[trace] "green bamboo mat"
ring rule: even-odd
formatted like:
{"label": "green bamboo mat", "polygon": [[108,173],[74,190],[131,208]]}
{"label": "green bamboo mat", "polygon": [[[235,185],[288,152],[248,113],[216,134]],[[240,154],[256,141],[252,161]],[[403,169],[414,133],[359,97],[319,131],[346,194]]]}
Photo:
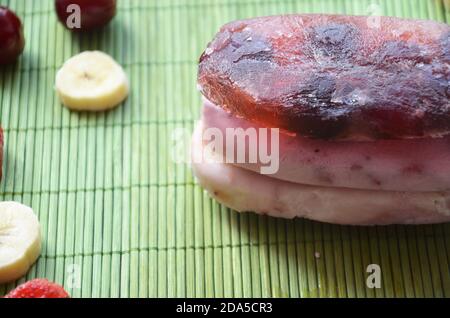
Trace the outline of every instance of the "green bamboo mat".
{"label": "green bamboo mat", "polygon": [[[270,14],[319,12],[357,14],[380,14],[448,21],[450,15],[442,0],[301,0],[297,1],[255,0],[236,1],[180,0],[176,1],[120,0],[118,14],[113,23],[102,31],[87,35],[70,34],[56,20],[52,1],[2,0],[23,18],[26,37],[26,50],[18,65],[0,70],[0,119],[5,131],[4,177],[0,185],[0,199],[20,201],[33,207],[41,221],[44,240],[42,256],[26,277],[16,283],[36,277],[44,277],[65,285],[74,297],[392,297],[450,297],[450,224],[427,226],[355,227],[331,225],[302,220],[285,220],[233,212],[210,199],[195,182],[188,166],[171,161],[174,131],[191,131],[199,115],[200,97],[196,89],[197,58],[220,26],[230,20]],[[87,49],[99,49],[109,53],[123,65],[130,78],[132,91],[125,104],[108,113],[94,114],[70,112],[60,105],[53,91],[55,72],[68,57]],[[381,265],[381,289],[366,288],[366,266],[373,263]],[[0,285],[0,295],[13,288],[15,284]]]}

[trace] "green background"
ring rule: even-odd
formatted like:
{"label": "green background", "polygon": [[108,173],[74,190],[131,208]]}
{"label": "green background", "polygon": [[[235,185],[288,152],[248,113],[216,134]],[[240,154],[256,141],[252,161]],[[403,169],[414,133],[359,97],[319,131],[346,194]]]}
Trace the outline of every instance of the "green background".
{"label": "green background", "polygon": [[[71,34],[57,22],[52,1],[2,0],[23,18],[27,49],[18,64],[0,69],[0,120],[5,132],[4,175],[0,187],[0,199],[20,201],[33,207],[41,220],[44,243],[41,257],[26,277],[16,283],[36,277],[44,277],[65,285],[74,297],[223,297],[415,297],[450,296],[449,258],[450,224],[426,226],[353,227],[331,225],[302,220],[286,220],[233,212],[210,199],[195,182],[187,165],[174,163],[170,158],[173,132],[182,128],[190,132],[199,115],[200,97],[196,89],[197,59],[221,25],[231,20],[255,16],[284,13],[329,12],[353,14],[370,14],[370,3],[379,4],[380,14],[448,21],[450,14],[441,0],[347,0],[311,0],[287,1],[265,0],[228,1],[188,0],[182,1],[118,0],[119,8],[115,20],[104,30],[86,35]],[[61,106],[54,92],[55,73],[65,60],[78,52],[91,49],[100,49],[112,55],[129,73],[132,91],[127,101],[114,111],[97,114],[71,112]],[[380,264],[382,272],[382,289],[366,288],[366,266],[372,263]],[[13,288],[15,284],[0,285],[0,295]],[[80,279],[70,273],[72,267]]]}

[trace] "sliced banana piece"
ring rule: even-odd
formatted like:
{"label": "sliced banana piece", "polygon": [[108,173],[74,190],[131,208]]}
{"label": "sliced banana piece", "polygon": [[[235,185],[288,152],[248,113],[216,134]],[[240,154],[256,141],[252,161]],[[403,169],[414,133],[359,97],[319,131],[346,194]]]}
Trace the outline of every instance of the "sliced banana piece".
{"label": "sliced banana piece", "polygon": [[122,67],[108,55],[99,51],[85,51],[71,58],[65,62],[61,69],[57,72],[55,86],[57,92],[63,104],[69,108],[74,110],[85,111],[100,111],[110,109],[118,105],[128,96],[129,90],[129,85],[127,77]]}
{"label": "sliced banana piece", "polygon": [[16,202],[0,202],[0,283],[13,281],[25,275],[30,268],[40,255],[41,247],[41,240],[40,225],[37,217],[31,208]]}

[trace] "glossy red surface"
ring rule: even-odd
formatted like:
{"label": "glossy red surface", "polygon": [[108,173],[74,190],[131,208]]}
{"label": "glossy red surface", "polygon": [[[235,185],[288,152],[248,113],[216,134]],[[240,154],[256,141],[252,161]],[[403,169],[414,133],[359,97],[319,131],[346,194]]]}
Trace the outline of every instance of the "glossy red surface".
{"label": "glossy red surface", "polygon": [[[108,24],[113,19],[116,14],[116,0],[55,0],[55,7],[57,15],[61,23],[67,28],[74,31],[85,31],[100,28]],[[71,11],[70,5],[78,5],[80,9],[80,22],[81,20],[80,28],[75,27],[71,24],[67,23],[69,17],[69,21],[73,22],[72,15],[75,11]]]}
{"label": "glossy red surface", "polygon": [[0,64],[7,64],[15,62],[20,55],[24,49],[25,43],[22,24],[20,20],[15,13],[6,7],[0,5]]}
{"label": "glossy red surface", "polygon": [[450,134],[450,27],[446,24],[430,21],[381,17],[375,22],[372,17],[329,15],[288,15],[258,18],[233,22],[223,27],[200,58],[198,80],[202,93],[206,98],[239,116],[272,127],[278,127],[307,137],[334,140],[363,140],[417,138]]}

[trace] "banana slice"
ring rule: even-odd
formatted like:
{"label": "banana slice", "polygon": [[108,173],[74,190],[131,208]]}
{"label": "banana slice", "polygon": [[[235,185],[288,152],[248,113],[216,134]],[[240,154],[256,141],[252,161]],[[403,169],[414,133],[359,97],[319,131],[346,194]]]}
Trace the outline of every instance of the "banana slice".
{"label": "banana slice", "polygon": [[0,283],[13,281],[25,275],[29,269],[39,256],[41,248],[41,240],[40,225],[37,217],[31,208],[16,202],[0,202]]}
{"label": "banana slice", "polygon": [[67,60],[62,67],[57,73],[55,86],[62,103],[70,109],[84,111],[100,111],[110,109],[118,105],[128,96],[129,90],[128,80],[123,68],[108,55],[99,51],[85,51]]}

